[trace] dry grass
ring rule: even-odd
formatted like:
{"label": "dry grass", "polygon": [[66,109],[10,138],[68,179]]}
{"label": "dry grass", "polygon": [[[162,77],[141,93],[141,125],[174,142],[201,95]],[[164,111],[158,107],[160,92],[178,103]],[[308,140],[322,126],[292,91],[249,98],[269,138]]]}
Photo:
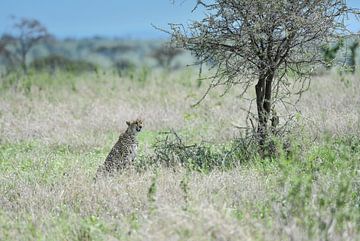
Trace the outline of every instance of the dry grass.
{"label": "dry grass", "polygon": [[[243,208],[255,201],[266,197],[266,189],[263,178],[256,174],[238,170],[227,173],[215,172],[207,176],[195,173],[191,178],[189,185],[190,194],[189,210],[184,210],[185,204],[179,184],[184,174],[181,170],[177,173],[167,170],[160,170],[158,174],[155,210],[151,210],[147,195],[153,173],[138,174],[130,172],[112,179],[106,179],[94,184],[91,179],[86,176],[78,169],[67,178],[64,178],[54,186],[20,183],[16,177],[7,176],[7,183],[12,182],[16,185],[1,200],[3,211],[9,219],[5,222],[12,227],[17,227],[21,218],[27,225],[31,224],[42,232],[40,236],[48,240],[64,240],[70,237],[76,240],[72,235],[78,235],[82,227],[81,219],[85,219],[93,217],[100,222],[106,221],[106,227],[90,230],[89,235],[93,237],[98,236],[106,239],[108,235],[113,235],[117,238],[148,240],[177,240],[181,239],[198,240],[208,240],[212,238],[219,240],[237,240],[250,237],[254,232],[258,232],[253,224],[235,219],[232,211],[238,208]],[[21,229],[12,233],[7,229],[7,239],[12,240],[22,236]],[[68,222],[62,229],[69,229],[67,233],[56,233],[60,220]],[[237,228],[240,224],[245,225],[242,230]],[[14,197],[9,201],[10,196]]]}
{"label": "dry grass", "polygon": [[[242,108],[246,108],[247,102],[238,98],[233,98],[241,90],[235,89],[223,98],[219,98],[219,92],[215,91],[197,108],[190,107],[203,94],[204,88],[196,89],[194,80],[196,76],[190,71],[182,74],[165,75],[157,74],[148,77],[145,84],[111,75],[94,75],[77,77],[73,80],[76,84],[76,91],[70,91],[68,86],[53,87],[50,91],[39,91],[35,85],[30,97],[22,92],[11,92],[2,93],[0,101],[0,133],[3,140],[32,140],[36,139],[46,143],[62,143],[101,146],[104,142],[104,133],[117,132],[124,128],[125,121],[141,116],[146,122],[147,130],[155,131],[169,128],[180,129],[199,129],[203,131],[202,137],[208,139],[227,140],[238,135],[237,129],[233,127],[233,123],[245,127],[246,112]],[[325,76],[315,77],[310,91],[304,95],[299,105],[299,110],[302,111],[306,128],[318,134],[327,133],[338,135],[354,133],[359,133],[359,105],[360,101],[358,79],[354,77],[347,77],[350,84],[346,84],[337,77]]]}
{"label": "dry grass", "polygon": [[[30,93],[10,90],[3,91],[0,98],[0,240],[310,240],[359,240],[359,231],[351,215],[342,226],[330,225],[324,230],[316,226],[322,219],[326,223],[330,222],[334,205],[340,213],[355,213],[351,207],[346,206],[342,209],[334,204],[341,189],[342,177],[355,175],[359,165],[350,168],[336,166],[336,170],[316,174],[309,197],[305,197],[307,184],[302,183],[297,198],[311,201],[306,204],[291,202],[293,187],[304,178],[293,180],[301,169],[292,169],[293,163],[286,167],[271,164],[241,166],[225,172],[216,169],[208,174],[189,172],[183,168],[176,171],[164,168],[147,170],[139,173],[133,170],[129,170],[112,178],[103,179],[94,183],[92,177],[97,167],[103,160],[127,120],[140,116],[145,119],[145,132],[140,136],[142,153],[147,154],[151,152],[151,143],[156,131],[172,128],[185,132],[196,140],[223,142],[239,135],[239,130],[233,127],[232,123],[244,125],[245,114],[240,107],[245,101],[232,97],[239,91],[235,89],[223,98],[218,98],[218,93],[214,92],[197,108],[190,107],[203,91],[203,87],[196,89],[195,75],[190,71],[168,75],[155,73],[147,77],[145,82],[108,75],[72,77],[75,84],[46,85],[40,89],[35,82]],[[351,134],[360,134],[359,117],[360,91],[357,78],[350,78],[351,86],[347,86],[336,77],[325,76],[314,78],[311,90],[304,95],[299,107],[302,112],[304,131],[319,136],[326,134],[339,137]],[[331,153],[316,149],[307,156],[316,163],[326,162]],[[325,207],[319,209],[317,202],[325,194],[330,198]],[[149,189],[152,183],[157,187],[152,200],[149,196]],[[357,177],[350,191],[357,190],[359,181]],[[351,159],[359,156],[345,152],[347,158]],[[309,217],[318,219],[311,223]],[[296,214],[297,207],[302,213]]]}
{"label": "dry grass", "polygon": [[351,134],[360,135],[360,108],[358,108],[360,101],[360,88],[359,84],[360,80],[358,76],[349,76],[341,77],[334,75],[333,76],[315,77],[312,81],[312,85],[310,91],[304,94],[300,107],[306,119],[307,127],[318,135],[325,133],[335,136]]}

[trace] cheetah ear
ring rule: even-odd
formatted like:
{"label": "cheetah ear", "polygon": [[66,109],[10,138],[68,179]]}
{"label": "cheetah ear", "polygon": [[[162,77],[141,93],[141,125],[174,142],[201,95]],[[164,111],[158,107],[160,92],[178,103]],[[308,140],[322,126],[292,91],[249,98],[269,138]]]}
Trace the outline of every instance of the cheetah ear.
{"label": "cheetah ear", "polygon": [[128,121],[126,121],[126,123],[129,127],[131,123]]}

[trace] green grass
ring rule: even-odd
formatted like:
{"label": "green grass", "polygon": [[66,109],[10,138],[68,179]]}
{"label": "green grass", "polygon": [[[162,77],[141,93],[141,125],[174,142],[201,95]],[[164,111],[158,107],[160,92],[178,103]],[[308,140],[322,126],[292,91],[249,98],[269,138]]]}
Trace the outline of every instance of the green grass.
{"label": "green grass", "polygon": [[[187,71],[178,73],[140,72],[141,81],[127,77],[119,77],[107,73],[75,76],[61,73],[52,76],[36,73],[32,76],[20,78],[16,88],[9,78],[1,83],[10,83],[0,90],[0,240],[230,240],[360,240],[360,149],[359,126],[356,121],[358,97],[356,86],[350,89],[340,84],[335,77],[323,77],[317,81],[299,106],[303,111],[293,132],[291,155],[280,152],[277,158],[262,159],[253,152],[246,152],[241,148],[233,148],[243,133],[232,127],[232,123],[241,124],[245,115],[240,113],[236,105],[245,104],[234,97],[236,89],[222,99],[215,93],[197,108],[189,107],[205,88],[197,86],[194,75]],[[94,174],[125,127],[125,121],[140,117],[144,118],[144,129],[139,135],[139,155],[133,167],[114,176],[93,181]],[[164,131],[175,130],[190,149],[182,148],[171,135],[164,145]],[[165,154],[171,164],[168,168],[161,159]],[[30,88],[25,87],[27,79],[31,83]],[[322,94],[322,86],[326,86],[326,94]],[[333,108],[324,108],[330,103]]]}
{"label": "green grass", "polygon": [[[151,174],[153,169],[138,175],[149,183],[141,191],[136,188],[126,189],[125,193],[109,194],[111,199],[118,195],[134,195],[134,199],[125,205],[128,210],[114,210],[97,194],[87,195],[110,182],[111,188],[120,189],[132,184],[126,177],[133,174],[123,174],[120,179],[106,180],[97,186],[92,181],[93,174],[108,152],[103,149],[79,150],[68,145],[54,145],[46,146],[36,142],[19,142],[0,145],[1,199],[3,207],[0,212],[1,236],[2,240],[24,239],[39,240],[105,240],[111,236],[120,240],[147,239],[137,231],[145,232],[144,228],[159,217],[164,211],[161,206],[167,198],[158,194],[159,190],[164,188],[161,184],[158,176],[163,175],[163,179],[168,180],[169,170],[163,168],[156,174]],[[255,223],[262,231],[255,232],[251,239],[264,239],[270,234],[279,239],[290,239],[298,232],[313,240],[340,238],[345,232],[355,238],[360,231],[360,181],[359,176],[360,164],[360,138],[338,139],[315,145],[305,153],[305,157],[295,156],[290,159],[285,158],[262,160],[252,160],[245,164],[226,171],[199,172],[204,180],[216,174],[219,178],[228,172],[258,173],[262,181],[258,185],[265,187],[265,196],[260,198],[255,195],[247,197],[236,196],[237,187],[212,183],[214,190],[199,194],[196,189],[204,187],[193,178],[196,171],[191,171],[186,174],[186,187],[182,175],[182,168],[177,169],[174,180],[180,189],[170,195],[178,195],[176,199],[187,199],[185,209],[172,202],[169,207],[181,222],[183,215],[196,217],[201,212],[206,212],[202,204],[205,200],[195,200],[201,197],[208,198],[207,202],[228,221],[250,230],[254,228],[248,223]],[[205,230],[193,230],[197,227],[187,228],[179,226],[174,230],[176,237],[195,239],[200,238],[196,232],[205,232]],[[154,133],[145,133],[139,138],[154,138]],[[293,229],[294,233],[285,233],[286,227]],[[58,197],[63,192],[69,192],[65,198]],[[221,229],[212,235],[223,234]],[[141,209],[129,208],[134,205]],[[239,177],[235,174],[234,179],[247,177]]]}

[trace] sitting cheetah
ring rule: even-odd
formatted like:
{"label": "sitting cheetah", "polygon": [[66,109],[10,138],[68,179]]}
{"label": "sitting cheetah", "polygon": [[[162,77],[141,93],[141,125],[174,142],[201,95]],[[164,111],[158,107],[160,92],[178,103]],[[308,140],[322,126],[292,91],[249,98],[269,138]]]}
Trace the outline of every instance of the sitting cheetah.
{"label": "sitting cheetah", "polygon": [[100,166],[97,172],[97,177],[101,173],[110,173],[116,170],[120,170],[124,168],[131,162],[135,159],[138,143],[136,139],[136,135],[141,131],[143,124],[142,120],[138,119],[132,122],[127,121],[126,123],[128,126],[127,130],[122,134],[120,136],[118,140],[111,150],[102,166]]}

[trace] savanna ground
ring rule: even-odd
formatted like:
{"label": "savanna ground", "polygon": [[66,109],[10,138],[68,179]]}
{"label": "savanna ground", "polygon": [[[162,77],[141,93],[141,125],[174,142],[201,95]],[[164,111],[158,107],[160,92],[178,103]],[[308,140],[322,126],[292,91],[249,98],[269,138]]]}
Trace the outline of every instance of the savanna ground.
{"label": "savanna ground", "polygon": [[[240,152],[233,154],[231,165],[222,166],[220,159],[227,154],[226,150],[235,139],[242,136],[242,130],[234,126],[245,126],[246,113],[242,108],[248,104],[244,99],[236,97],[241,91],[235,88],[223,97],[219,97],[221,90],[212,92],[199,106],[192,108],[191,104],[198,100],[206,87],[206,82],[199,87],[196,71],[188,70],[171,73],[142,69],[135,73],[121,77],[114,74],[101,72],[76,76],[66,73],[51,75],[38,73],[27,76],[2,78],[0,101],[0,240],[360,240],[360,95],[359,77],[333,75],[313,76],[310,90],[303,95],[298,107],[300,111],[294,120],[291,156],[281,155],[277,158],[263,160],[256,155],[245,157]],[[131,168],[117,175],[94,182],[93,178],[97,168],[104,160],[110,149],[126,126],[125,121],[137,118],[144,118],[144,131],[139,135],[140,149],[136,164]],[[176,131],[191,145],[195,143],[208,146],[196,157],[197,162],[215,160],[216,165],[194,168],[176,163],[170,167],[157,163],[154,145],[163,132],[172,129]]]}

